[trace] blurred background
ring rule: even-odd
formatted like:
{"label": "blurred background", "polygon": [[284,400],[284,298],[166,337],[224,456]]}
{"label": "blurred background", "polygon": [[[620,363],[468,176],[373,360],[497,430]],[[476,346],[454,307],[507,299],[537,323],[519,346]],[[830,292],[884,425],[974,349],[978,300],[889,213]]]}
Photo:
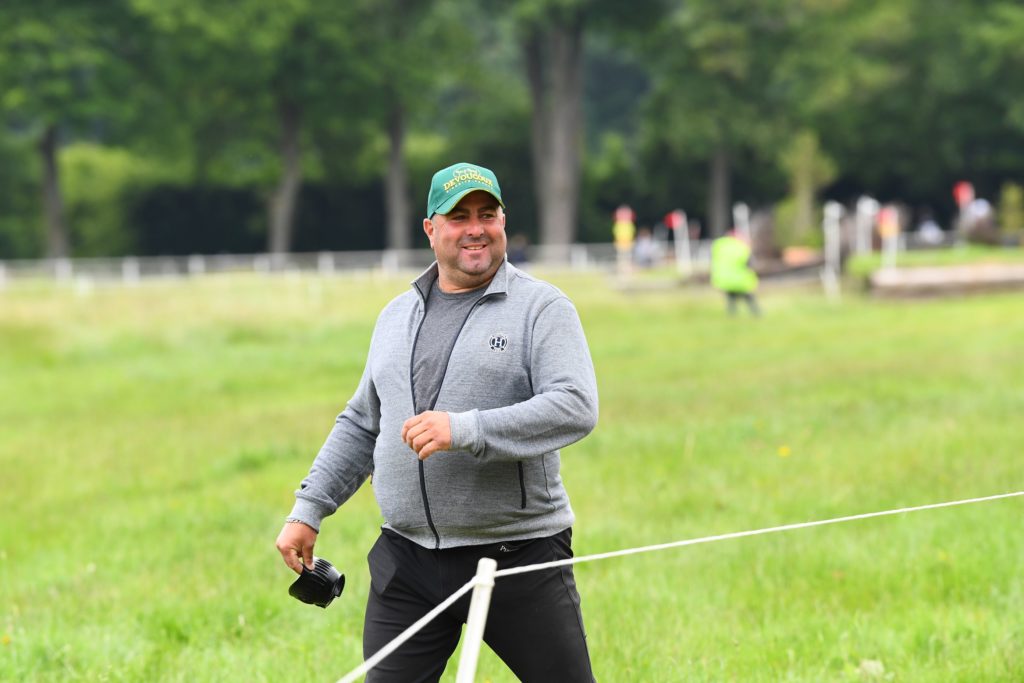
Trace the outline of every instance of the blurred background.
{"label": "blurred background", "polygon": [[[348,574],[347,593],[324,612],[287,597],[292,576],[272,546],[297,486],[361,374],[376,315],[432,257],[421,228],[428,183],[435,170],[465,160],[494,169],[508,207],[509,260],[523,261],[572,297],[587,331],[601,392],[601,422],[594,434],[563,452],[563,472],[579,521],[573,545],[583,554],[1020,490],[1024,403],[1024,248],[1024,2],[1005,0],[0,0],[0,681],[331,681],[360,663],[367,552],[382,521],[370,487],[364,486],[322,530],[317,550]],[[598,678],[619,681],[1024,682],[1024,544],[1019,499],[581,565],[578,574]],[[711,241],[733,227],[751,239],[764,317],[728,317],[721,294],[703,286]],[[497,683],[514,680],[495,654],[484,652],[480,678]],[[891,299],[849,295],[856,277]],[[1010,287],[1018,292],[922,298]]]}
{"label": "blurred background", "polygon": [[[1019,243],[1024,224],[1024,6],[1014,0],[473,0],[416,1],[196,0],[4,0],[0,13],[0,260],[55,258],[421,249],[427,246],[420,225],[424,196],[433,170],[464,159],[495,169],[509,206],[509,233],[529,247],[611,242],[612,213],[622,203],[634,210],[636,224],[663,236],[670,211],[683,210],[691,236],[710,239],[728,229],[741,202],[765,237],[754,254],[780,256],[787,247],[821,247],[823,204],[835,200],[851,215],[862,197],[894,208],[906,235],[927,226],[932,244],[960,238],[1002,245]],[[973,200],[984,225],[972,233],[963,229],[964,209]]]}

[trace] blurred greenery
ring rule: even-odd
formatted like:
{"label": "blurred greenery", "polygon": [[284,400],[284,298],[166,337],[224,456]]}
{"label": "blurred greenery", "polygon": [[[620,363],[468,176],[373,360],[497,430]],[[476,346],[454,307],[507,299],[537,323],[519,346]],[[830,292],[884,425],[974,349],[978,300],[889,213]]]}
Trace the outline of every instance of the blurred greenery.
{"label": "blurred greenery", "polygon": [[[933,216],[948,229],[956,216],[951,187],[964,178],[996,206],[1003,187],[1024,184],[1024,9],[1015,0],[633,0],[518,0],[507,2],[380,0],[321,3],[304,0],[240,0],[229,4],[184,0],[6,0],[0,10],[0,258],[76,255],[336,248],[337,243],[371,246],[423,246],[417,218],[432,170],[459,160],[474,160],[498,171],[518,230],[537,241],[610,241],[610,210],[631,203],[641,224],[652,225],[676,207],[702,223],[705,235],[721,232],[734,201],[775,212],[782,244],[817,243],[819,205],[830,198],[851,206],[861,194],[905,205],[914,217]],[[171,185],[185,207],[202,207],[211,195],[243,193],[208,236],[181,227],[173,244],[145,234],[158,228],[135,219],[137,207],[162,202]],[[349,210],[319,211],[316,196],[341,197]],[[1017,225],[1011,202],[1006,223]]]}

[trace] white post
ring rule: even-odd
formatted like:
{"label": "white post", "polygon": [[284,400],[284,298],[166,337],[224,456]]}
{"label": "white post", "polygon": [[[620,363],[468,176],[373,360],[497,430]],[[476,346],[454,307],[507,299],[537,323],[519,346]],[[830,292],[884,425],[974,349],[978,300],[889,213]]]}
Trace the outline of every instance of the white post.
{"label": "white post", "polygon": [[749,208],[746,204],[741,202],[734,205],[732,210],[733,214],[733,224],[737,232],[749,243],[751,242],[750,223],[750,212]]}
{"label": "white post", "polygon": [[872,237],[875,219],[879,210],[879,203],[871,197],[863,196],[857,201],[856,210],[856,221],[855,226],[856,230],[855,241],[856,253],[861,254],[872,253]]}
{"label": "white post", "polygon": [[132,256],[123,258],[122,263],[122,281],[127,285],[133,285],[138,284],[140,277],[140,264],[138,258]]}
{"label": "white post", "polygon": [[391,276],[398,272],[400,265],[400,254],[397,250],[389,249],[383,252],[381,256],[381,270],[384,275]]}
{"label": "white post", "polygon": [[55,274],[58,282],[66,282],[73,279],[73,267],[72,262],[69,258],[63,257],[65,258],[59,258],[54,261]]}
{"label": "white post", "polygon": [[839,278],[841,266],[840,222],[843,210],[842,205],[834,201],[828,201],[824,208],[824,265],[821,275],[826,295],[829,299],[834,301],[838,300],[840,295]]}
{"label": "white post", "polygon": [[679,209],[679,216],[676,218],[673,238],[675,247],[675,257],[677,270],[684,279],[689,279],[693,273],[693,265],[691,251],[689,227],[688,219],[686,213]]}
{"label": "white post", "polygon": [[570,268],[573,270],[585,270],[588,266],[588,254],[585,246],[578,244],[573,244],[570,248]]}
{"label": "white post", "polygon": [[888,205],[879,212],[879,232],[882,239],[882,267],[887,268],[895,268],[899,247],[901,227],[900,223],[901,219],[898,209],[893,205]]}
{"label": "white post", "polygon": [[893,235],[888,235],[883,238],[883,267],[888,268],[892,268],[896,267],[900,241],[898,233]]}
{"label": "white post", "polygon": [[205,273],[206,270],[205,261],[202,255],[196,254],[188,256],[187,263],[187,270],[190,275],[197,275]]}
{"label": "white post", "polygon": [[320,275],[332,275],[335,270],[334,255],[330,252],[320,252],[318,255],[318,271]]}
{"label": "white post", "polygon": [[490,558],[481,558],[478,563],[477,573],[474,579],[474,589],[472,595],[456,680],[456,683],[473,683],[485,626],[497,564],[495,560]]}

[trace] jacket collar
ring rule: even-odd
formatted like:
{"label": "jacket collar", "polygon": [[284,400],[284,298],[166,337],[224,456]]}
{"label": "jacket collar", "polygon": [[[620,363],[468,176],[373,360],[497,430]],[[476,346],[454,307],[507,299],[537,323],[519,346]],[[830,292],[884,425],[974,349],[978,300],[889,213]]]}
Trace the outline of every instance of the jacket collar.
{"label": "jacket collar", "polygon": [[[488,297],[499,294],[507,294],[510,281],[514,268],[504,256],[502,262],[491,281],[486,287],[483,296]],[[428,293],[434,282],[438,277],[439,269],[437,261],[434,261],[429,267],[414,280],[411,284],[421,299],[425,301]]]}

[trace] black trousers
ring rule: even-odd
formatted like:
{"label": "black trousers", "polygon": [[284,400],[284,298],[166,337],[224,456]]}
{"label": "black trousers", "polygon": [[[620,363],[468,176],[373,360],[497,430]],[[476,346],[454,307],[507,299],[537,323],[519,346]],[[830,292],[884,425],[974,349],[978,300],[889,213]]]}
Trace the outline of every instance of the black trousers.
{"label": "black trousers", "polygon": [[[426,549],[385,528],[368,555],[371,581],[363,634],[364,659],[370,656],[474,577],[478,560],[484,557],[496,559],[498,570],[572,557],[571,528],[547,538],[438,550]],[[496,579],[483,639],[522,682],[593,682],[593,677],[575,582],[571,565]],[[471,593],[466,594],[370,671],[365,680],[369,683],[438,681],[458,643],[468,612]]]}
{"label": "black trousers", "polygon": [[754,293],[738,292],[726,292],[728,313],[735,316],[736,310],[736,305],[738,300],[744,300],[749,308],[752,315],[756,316],[760,316],[760,311]]}

